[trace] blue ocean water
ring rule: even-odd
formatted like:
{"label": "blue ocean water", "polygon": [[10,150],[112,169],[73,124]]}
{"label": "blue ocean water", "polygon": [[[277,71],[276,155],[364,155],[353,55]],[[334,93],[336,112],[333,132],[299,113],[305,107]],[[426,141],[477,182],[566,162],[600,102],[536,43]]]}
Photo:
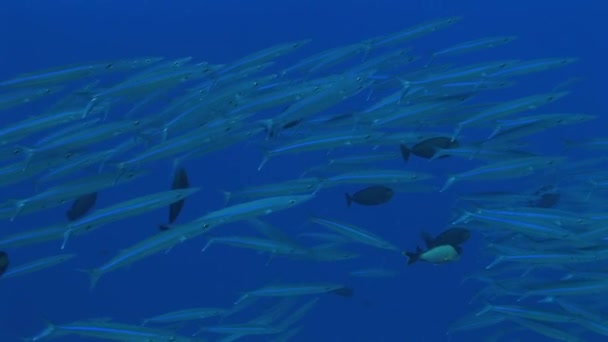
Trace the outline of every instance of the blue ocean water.
{"label": "blue ocean water", "polygon": [[[599,118],[589,123],[554,130],[534,141],[534,150],[548,153],[561,151],[560,141],[606,136],[608,106],[605,99],[608,52],[606,39],[608,7],[600,1],[580,0],[576,2],[437,0],[422,1],[354,0],[349,2],[293,1],[116,1],[90,2],[65,0],[5,2],[0,13],[0,34],[4,40],[0,61],[0,80],[46,68],[86,62],[152,56],[172,58],[192,56],[194,60],[221,65],[275,44],[310,38],[313,42],[279,63],[285,63],[336,46],[349,44],[439,18],[463,16],[459,24],[412,42],[418,53],[426,54],[461,41],[499,35],[517,35],[518,39],[505,47],[455,57],[451,61],[474,63],[497,59],[529,59],[551,57],[578,57],[581,61],[566,68],[524,77],[514,86],[497,92],[494,102],[550,91],[565,80],[574,80],[569,96],[550,106],[550,111],[594,114]],[[508,325],[448,336],[446,332],[453,321],[480,308],[479,303],[469,304],[480,287],[470,283],[461,284],[463,277],[484,267],[489,261],[483,253],[485,242],[477,235],[464,245],[464,253],[458,262],[436,266],[421,263],[408,267],[404,257],[363,247],[352,248],[363,255],[358,259],[336,262],[315,262],[277,257],[268,262],[268,256],[219,244],[200,254],[206,239],[199,238],[104,276],[92,292],[86,275],[76,270],[97,267],[119,251],[157,232],[157,225],[167,218],[164,209],[120,221],[69,242],[69,252],[78,256],[67,264],[14,279],[0,280],[0,341],[14,341],[37,334],[49,321],[57,324],[87,319],[110,318],[114,321],[138,324],[142,318],[177,309],[196,306],[230,306],[243,292],[274,282],[300,282],[323,281],[344,283],[355,290],[353,298],[325,295],[301,323],[302,330],[292,341],[481,341],[503,330],[511,329]],[[449,224],[457,193],[490,190],[485,183],[462,183],[445,193],[399,193],[387,205],[376,207],[345,207],[343,193],[354,187],[330,189],[303,206],[268,216],[267,221],[295,233],[312,229],[306,222],[310,213],[360,225],[379,234],[403,249],[414,249],[420,242],[419,231],[440,232]],[[263,157],[257,141],[241,143],[185,163],[192,184],[202,190],[187,200],[180,222],[186,222],[223,206],[221,190],[235,191],[248,186],[280,181],[299,176],[304,168],[318,164],[325,152],[272,158],[261,171],[255,170]],[[131,197],[168,189],[171,181],[171,161],[151,163],[145,178],[100,193],[97,208],[108,206]],[[3,222],[2,229],[11,232],[39,228],[64,220],[64,207]],[[61,252],[58,241],[9,250],[14,265]],[[466,161],[452,160],[431,165],[425,160],[412,160],[413,168],[431,169],[441,183],[447,175],[470,166]],[[349,278],[350,269],[380,267],[401,270],[394,278]],[[30,183],[2,188],[2,201],[29,196],[34,190]],[[3,112],[0,125],[36,114],[16,108]],[[537,334],[518,332],[504,341],[542,341]],[[236,223],[226,227],[229,232],[247,232],[246,224]],[[58,341],[89,341],[82,337],[61,337]],[[586,341],[603,341],[599,335],[587,335]],[[582,152],[573,158],[583,158],[597,154]],[[243,340],[267,340],[259,336]],[[507,186],[518,185],[516,181],[507,181]]]}

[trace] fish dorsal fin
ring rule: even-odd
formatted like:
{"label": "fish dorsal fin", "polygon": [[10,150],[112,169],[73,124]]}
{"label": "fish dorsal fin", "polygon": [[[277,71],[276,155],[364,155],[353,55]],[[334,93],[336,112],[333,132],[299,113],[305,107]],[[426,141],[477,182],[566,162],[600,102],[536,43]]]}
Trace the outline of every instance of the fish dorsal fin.
{"label": "fish dorsal fin", "polygon": [[427,249],[430,249],[434,247],[434,237],[430,234],[426,232],[422,231],[420,234],[421,237],[425,243]]}

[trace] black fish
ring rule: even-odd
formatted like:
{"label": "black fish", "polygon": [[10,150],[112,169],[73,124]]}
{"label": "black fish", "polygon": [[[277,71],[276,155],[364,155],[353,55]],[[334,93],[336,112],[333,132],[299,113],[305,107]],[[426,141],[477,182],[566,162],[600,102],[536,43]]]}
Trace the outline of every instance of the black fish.
{"label": "black fish", "polygon": [[284,130],[298,126],[303,120],[304,119],[297,119],[286,123],[282,126],[282,130]]}
{"label": "black fish", "polygon": [[71,207],[66,213],[67,217],[69,221],[73,221],[87,214],[94,206],[96,202],[97,196],[97,192],[83,195],[78,198],[73,202]]}
{"label": "black fish", "polygon": [[556,187],[549,185],[541,187],[532,195],[536,197],[528,202],[528,206],[532,207],[547,208],[552,208],[558,204],[561,196]]}
{"label": "black fish", "polygon": [[[171,190],[184,189],[189,188],[190,186],[186,170],[183,168],[179,168],[176,172],[173,181]],[[165,230],[169,229],[168,225],[174,223],[181,211],[185,203],[185,199],[182,199],[173,203],[169,207],[169,219],[167,225],[160,225],[160,230]]]}
{"label": "black fish", "polygon": [[449,228],[433,238],[430,234],[423,232],[421,234],[422,239],[424,240],[428,250],[434,247],[442,245],[451,245],[456,248],[458,247],[469,239],[471,235],[471,233],[468,229],[459,227]]}
{"label": "black fish", "polygon": [[371,206],[372,205],[379,205],[387,202],[394,196],[394,191],[390,188],[383,186],[376,185],[374,186],[370,186],[358,191],[352,195],[345,193],[346,201],[349,208],[353,202],[358,204]]}
{"label": "black fish", "polygon": [[339,288],[332,291],[330,291],[330,293],[335,294],[339,296],[346,297],[352,297],[354,292],[354,291],[352,288],[348,287],[341,287],[343,288]]}
{"label": "black fish", "polygon": [[9,263],[9,258],[7,253],[3,251],[0,251],[0,277],[4,274],[8,267],[10,262]]}
{"label": "black fish", "polygon": [[303,119],[294,119],[294,120],[284,123],[281,127],[277,126],[277,124],[273,123],[268,123],[265,127],[266,133],[268,138],[274,138],[278,137],[281,132],[288,129],[293,128],[299,125],[303,122]]}
{"label": "black fish", "polygon": [[[411,148],[409,148],[403,144],[400,145],[401,154],[404,161],[408,161],[411,154],[413,154],[419,157],[429,159],[433,158],[437,151],[441,149],[448,149],[458,147],[459,145],[458,141],[454,141],[449,137],[434,137],[422,141],[416,144]],[[444,158],[448,155],[439,158]]]}

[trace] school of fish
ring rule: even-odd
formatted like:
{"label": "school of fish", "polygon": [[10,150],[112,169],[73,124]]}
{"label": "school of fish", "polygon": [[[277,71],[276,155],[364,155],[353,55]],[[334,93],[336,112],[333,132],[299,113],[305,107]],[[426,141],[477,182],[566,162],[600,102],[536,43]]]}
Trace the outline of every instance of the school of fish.
{"label": "school of fish", "polygon": [[[393,277],[422,262],[441,264],[460,260],[464,244],[473,234],[483,240],[487,266],[462,278],[479,290],[471,302],[478,308],[445,329],[449,335],[501,325],[501,335],[524,330],[561,341],[584,341],[591,337],[608,336],[607,304],[596,296],[608,290],[608,278],[601,264],[608,260],[608,215],[601,205],[608,183],[601,152],[608,150],[608,138],[592,137],[584,141],[553,141],[561,147],[552,154],[537,150],[531,140],[564,126],[579,125],[595,119],[594,113],[546,111],[568,94],[569,79],[536,92],[503,98],[504,88],[512,95],[520,79],[534,74],[543,75],[577,62],[576,56],[529,59],[508,59],[452,64],[451,58],[490,49],[502,49],[517,38],[513,36],[490,37],[454,43],[428,54],[417,50],[414,41],[459,24],[458,16],[418,24],[396,32],[336,47],[300,59],[292,56],[315,45],[306,40],[278,44],[223,64],[212,64],[189,58],[146,57],[72,65],[20,75],[0,82],[0,110],[9,114],[31,105],[41,113],[29,118],[16,116],[0,129],[0,184],[31,189],[20,198],[2,198],[0,215],[8,228],[0,232],[0,283],[79,258],[69,250],[82,236],[152,211],[169,210],[169,217],[140,239],[86,270],[92,292],[102,282],[113,282],[113,272],[196,240],[205,240],[203,252],[210,248],[245,248],[277,257],[326,262],[366,258],[348,249],[352,245],[376,248],[403,261],[403,269],[364,268],[344,270],[353,277]],[[144,324],[94,319],[52,323],[24,340],[39,341],[69,335],[119,341],[233,341],[255,335],[265,341],[287,341],[308,327],[298,324],[325,295],[354,296],[357,289],[329,280],[310,279],[307,283],[269,283],[258,288],[247,288],[227,307],[191,307],[141,318]],[[420,232],[424,248],[417,242],[390,241],[378,230],[335,218],[310,215],[306,233],[297,236],[270,224],[265,216],[306,206],[324,196],[329,188],[338,188],[344,195],[339,202],[351,210],[385,205],[403,193],[433,193],[439,197],[458,189],[454,206],[433,210],[453,211],[453,220],[443,227],[427,228],[441,233]],[[190,176],[193,163],[234,147],[259,148],[260,165],[242,173],[272,173],[283,157],[292,162],[316,155],[318,162],[293,174],[275,173],[277,181],[231,189],[203,189],[223,193],[226,201],[188,221],[180,218],[181,209],[196,210],[187,199],[202,189]],[[173,172],[165,190],[123,195],[124,200],[100,208],[97,200],[107,189],[118,189],[162,167]],[[18,227],[21,218],[67,207],[64,221],[52,222],[46,227]],[[13,250],[31,248],[43,243],[57,245],[56,254],[29,261],[8,260]],[[237,222],[247,225],[249,234],[231,235],[222,232],[222,227]],[[270,298],[274,304],[261,306],[256,317],[242,318],[242,311]],[[414,158],[425,159],[447,172],[418,170]],[[487,191],[466,192],[469,184],[482,184]],[[453,159],[469,168],[453,170]],[[593,158],[577,158],[577,151],[583,150]]]}

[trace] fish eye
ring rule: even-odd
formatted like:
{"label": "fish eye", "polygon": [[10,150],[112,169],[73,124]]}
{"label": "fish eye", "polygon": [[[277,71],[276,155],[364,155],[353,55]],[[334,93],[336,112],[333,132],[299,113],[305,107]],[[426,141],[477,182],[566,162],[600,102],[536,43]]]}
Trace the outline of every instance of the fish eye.
{"label": "fish eye", "polygon": [[293,199],[292,198],[289,202],[289,204],[294,204],[297,202]]}

